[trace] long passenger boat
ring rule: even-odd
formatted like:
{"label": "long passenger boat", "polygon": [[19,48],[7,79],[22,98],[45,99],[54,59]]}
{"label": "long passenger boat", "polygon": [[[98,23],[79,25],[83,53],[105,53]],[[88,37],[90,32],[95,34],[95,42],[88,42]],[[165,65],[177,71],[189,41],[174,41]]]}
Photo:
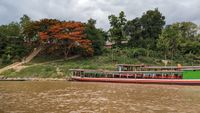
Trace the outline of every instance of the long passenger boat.
{"label": "long passenger boat", "polygon": [[117,71],[102,70],[98,70],[78,69],[70,69],[72,75],[72,80],[78,81],[91,82],[105,82],[124,83],[131,83],[150,84],[171,84],[190,85],[200,85],[200,66],[154,66],[138,65],[124,64],[121,64],[117,65]]}

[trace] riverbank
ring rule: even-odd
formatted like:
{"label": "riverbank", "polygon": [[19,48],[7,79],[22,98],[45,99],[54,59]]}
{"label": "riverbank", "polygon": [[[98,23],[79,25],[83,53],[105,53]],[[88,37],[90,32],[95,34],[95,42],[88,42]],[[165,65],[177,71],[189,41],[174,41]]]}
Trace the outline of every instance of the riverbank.
{"label": "riverbank", "polygon": [[63,81],[70,80],[70,78],[69,77],[65,78],[19,78],[21,77],[16,78],[2,77],[0,77],[0,81]]}
{"label": "riverbank", "polygon": [[[154,65],[159,66],[159,65],[163,66],[164,64],[161,58],[148,57],[142,56],[135,58],[133,58],[125,54],[116,55],[112,55],[112,52],[107,52],[102,55],[98,56],[94,56],[89,58],[84,58],[82,57],[74,59],[67,60],[60,58],[54,58],[47,56],[39,56],[34,59],[30,62],[21,66],[18,70],[18,68],[14,69],[10,69],[1,73],[0,72],[0,76],[6,77],[9,78],[40,78],[44,79],[49,78],[65,79],[66,77],[70,77],[70,73],[69,69],[81,69],[110,70],[116,70],[116,65],[119,64],[139,64]],[[178,59],[176,61],[172,61],[172,60],[167,64],[170,65],[175,65],[179,64],[186,65],[200,65],[198,64],[191,64],[187,62],[183,62],[182,60]]]}

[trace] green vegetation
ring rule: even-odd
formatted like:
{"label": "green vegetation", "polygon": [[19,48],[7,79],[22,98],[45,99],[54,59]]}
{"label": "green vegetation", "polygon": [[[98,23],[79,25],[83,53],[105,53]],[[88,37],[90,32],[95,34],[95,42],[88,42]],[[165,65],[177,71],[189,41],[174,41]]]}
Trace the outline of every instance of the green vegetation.
{"label": "green vegetation", "polygon": [[129,46],[134,47],[145,48],[149,49],[156,50],[156,42],[159,37],[159,36],[162,32],[163,27],[165,24],[165,17],[157,10],[159,9],[154,9],[156,10],[150,10],[143,14],[140,18],[138,17],[132,20],[128,21],[124,28],[124,32],[127,34],[125,35],[130,37],[129,42]]}
{"label": "green vegetation", "polygon": [[[4,72],[0,75],[11,77],[64,77],[69,74],[69,68],[97,69],[114,70],[116,64],[122,63],[135,64],[164,65],[161,60],[168,60],[170,65],[175,65],[179,64],[186,65],[200,65],[200,30],[199,26],[191,22],[179,22],[169,25],[165,25],[165,16],[157,9],[149,10],[140,17],[135,18],[131,20],[127,20],[124,12],[122,10],[118,16],[113,15],[107,16],[110,23],[110,28],[107,32],[102,30],[101,28],[95,28],[96,20],[90,18],[87,23],[62,21],[51,19],[44,19],[37,21],[33,21],[26,15],[20,18],[20,23],[14,22],[7,25],[0,25],[0,66],[1,68],[7,65],[20,60],[29,54],[34,48],[42,45],[44,49],[33,61],[25,65],[25,67],[20,70],[14,70],[12,69]],[[79,59],[65,60],[66,56],[83,55]],[[106,41],[109,41],[113,44],[111,49],[105,49],[104,45]]]}
{"label": "green vegetation", "polygon": [[25,49],[25,47],[23,43],[23,38],[21,34],[20,36],[20,24],[12,22],[13,23],[7,24],[9,25],[4,25],[0,26],[0,56],[2,59],[2,63],[5,64],[11,63],[11,60],[18,60],[23,57],[26,53],[28,49]]}
{"label": "green vegetation", "polygon": [[[143,63],[149,65],[164,65],[159,57],[149,57],[145,56],[145,50],[139,49],[128,50],[128,48],[121,50],[118,48],[115,49],[111,50],[103,50],[105,51],[103,55],[86,58],[83,57],[75,59],[69,60],[60,59],[56,60],[51,60],[56,58],[54,58],[46,56],[41,57],[37,57],[32,61],[24,66],[28,66],[27,67],[18,71],[12,69],[4,72],[0,75],[2,75],[6,77],[38,77],[45,78],[49,77],[56,78],[62,78],[70,76],[70,72],[69,69],[95,69],[112,70],[116,70],[116,64],[122,64],[126,63],[130,64],[141,64]],[[179,63],[183,64],[184,65],[200,65],[200,61],[199,64],[194,64],[197,62],[183,62],[186,60],[177,60],[170,61],[169,65],[175,65]],[[153,55],[156,53],[153,53],[149,55]]]}
{"label": "green vegetation", "polygon": [[88,39],[92,41],[92,47],[94,51],[94,55],[101,55],[103,52],[103,50],[105,43],[107,35],[107,33],[101,29],[97,29],[95,26],[96,22],[97,21],[93,19],[89,19],[85,26],[86,26],[85,31],[86,34]]}
{"label": "green vegetation", "polygon": [[108,20],[109,18],[111,28],[109,30],[110,36],[110,40],[115,42],[115,46],[120,47],[122,47],[122,41],[126,40],[126,38],[124,34],[124,26],[126,25],[126,21],[127,21],[125,17],[125,13],[122,11],[120,12],[118,17],[114,15],[112,15],[108,16]]}

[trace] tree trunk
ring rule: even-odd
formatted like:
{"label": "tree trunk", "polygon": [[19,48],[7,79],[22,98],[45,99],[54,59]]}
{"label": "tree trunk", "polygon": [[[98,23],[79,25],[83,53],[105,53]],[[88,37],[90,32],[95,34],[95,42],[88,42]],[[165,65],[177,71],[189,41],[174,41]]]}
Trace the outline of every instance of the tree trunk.
{"label": "tree trunk", "polygon": [[67,58],[70,50],[74,44],[73,42],[72,44],[70,44],[67,48],[66,45],[64,51],[65,57],[66,58]]}
{"label": "tree trunk", "polygon": [[64,53],[66,59],[67,57],[67,46],[64,47]]}

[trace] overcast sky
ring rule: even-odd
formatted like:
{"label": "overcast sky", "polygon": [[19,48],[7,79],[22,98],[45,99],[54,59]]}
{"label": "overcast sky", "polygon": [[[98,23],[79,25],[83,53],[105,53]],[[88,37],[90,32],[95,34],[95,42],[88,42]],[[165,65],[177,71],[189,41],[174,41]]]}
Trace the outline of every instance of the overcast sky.
{"label": "overcast sky", "polygon": [[161,12],[166,18],[167,25],[174,22],[181,21],[191,21],[197,24],[200,24],[200,0],[0,0],[0,24],[6,24],[12,21],[19,21],[19,19],[23,14],[27,14],[31,19],[36,20],[43,18],[54,18],[62,20],[72,20],[86,22],[90,18],[97,19],[97,26],[105,29],[109,29],[108,15],[113,14],[117,14],[123,10],[129,20],[142,15],[142,13],[150,9],[158,8]]}

